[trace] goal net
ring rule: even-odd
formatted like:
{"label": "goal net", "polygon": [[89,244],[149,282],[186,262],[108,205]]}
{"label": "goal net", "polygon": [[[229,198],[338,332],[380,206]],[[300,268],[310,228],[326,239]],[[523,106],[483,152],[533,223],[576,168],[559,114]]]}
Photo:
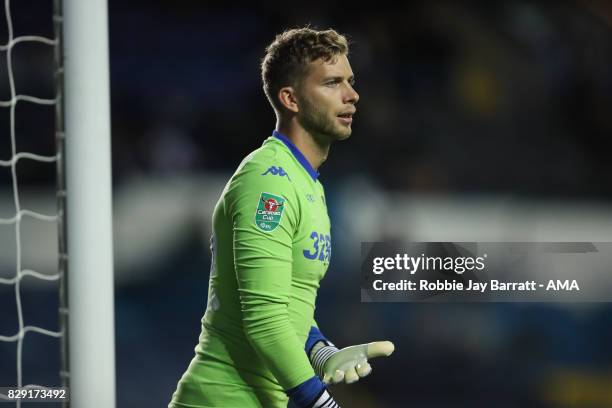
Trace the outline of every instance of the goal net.
{"label": "goal net", "polygon": [[[30,390],[64,386],[68,388],[70,401],[60,402],[63,406],[95,408],[115,406],[115,392],[112,219],[110,163],[110,101],[108,55],[108,21],[106,0],[4,0],[4,19],[0,19],[0,126],[7,124],[0,134],[0,365],[0,386]],[[43,338],[55,341],[55,347],[43,349],[38,341]],[[47,294],[51,284],[56,293],[53,299],[41,295],[43,285]],[[54,360],[57,367],[54,373],[43,376],[39,372],[47,372]],[[1,390],[0,403],[8,398],[9,391]],[[14,406],[20,407],[23,402],[15,401]]]}
{"label": "goal net", "polygon": [[[47,9],[36,14],[27,14],[27,6],[20,3],[18,8],[8,0],[4,0],[4,35],[0,49],[6,74],[0,87],[4,91],[0,97],[0,109],[5,111],[6,125],[2,133],[3,140],[0,161],[0,169],[4,169],[7,174],[3,179],[11,185],[3,187],[12,195],[13,214],[0,214],[0,228],[13,231],[14,245],[2,245],[14,250],[14,268],[12,276],[0,276],[0,285],[4,286],[2,293],[5,301],[9,293],[13,293],[16,323],[0,328],[0,342],[15,345],[14,382],[1,385],[28,388],[65,385],[67,379],[67,361],[64,354],[66,337],[65,276],[65,244],[61,233],[56,234],[52,241],[42,244],[52,248],[60,248],[57,266],[53,272],[34,270],[24,262],[24,252],[35,252],[38,248],[29,248],[23,233],[26,220],[53,224],[58,232],[63,228],[63,176],[61,158],[63,143],[62,120],[56,120],[56,128],[50,123],[39,118],[62,117],[61,94],[61,56],[59,3],[55,5],[48,1]],[[62,345],[57,348],[55,359],[61,361],[61,370],[55,379],[47,379],[48,384],[24,384],[24,353],[34,353],[38,351],[24,349],[24,340],[35,333],[59,339]],[[24,313],[23,296],[29,291],[26,283],[32,280],[55,281],[60,300],[59,317],[39,325],[29,323]],[[57,176],[58,205],[55,213],[43,213],[24,204],[20,189],[20,181],[37,178],[27,176],[33,169]],[[23,32],[31,27],[33,22],[27,20],[33,15],[46,19],[48,23],[36,28],[35,33]],[[35,63],[38,73],[25,72],[22,76],[19,69]],[[53,146],[54,133],[57,140],[55,152],[46,152],[48,146]],[[52,356],[32,360],[46,365]],[[3,360],[2,365],[6,373],[10,366]],[[38,370],[35,363],[26,367],[31,370]],[[24,130],[23,141],[17,130]],[[32,167],[31,163],[47,164]],[[48,94],[34,94],[42,90]],[[20,407],[22,402],[16,401],[16,406]],[[29,121],[31,126],[22,126]],[[13,8],[18,15],[13,16]],[[37,246],[41,240],[35,240]],[[7,332],[7,327],[14,331]],[[4,230],[3,238],[7,236]],[[55,60],[48,56],[55,56]]]}

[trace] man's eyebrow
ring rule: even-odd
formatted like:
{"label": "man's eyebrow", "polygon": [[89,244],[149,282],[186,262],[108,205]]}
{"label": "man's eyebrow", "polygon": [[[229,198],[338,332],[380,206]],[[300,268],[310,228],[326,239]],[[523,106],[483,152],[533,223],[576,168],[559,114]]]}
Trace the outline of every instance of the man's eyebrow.
{"label": "man's eyebrow", "polygon": [[[324,77],[323,79],[323,82],[342,82],[344,79],[344,77],[340,76],[332,76],[328,77]],[[349,82],[352,83],[356,80],[355,79],[354,75],[351,75],[348,79]]]}

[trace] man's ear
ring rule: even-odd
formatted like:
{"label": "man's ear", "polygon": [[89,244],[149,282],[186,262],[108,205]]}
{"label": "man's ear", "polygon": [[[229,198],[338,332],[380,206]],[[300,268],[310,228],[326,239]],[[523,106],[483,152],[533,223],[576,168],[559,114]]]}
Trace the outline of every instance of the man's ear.
{"label": "man's ear", "polygon": [[299,112],[299,108],[298,103],[296,96],[295,90],[292,86],[288,86],[280,89],[278,93],[278,97],[280,102],[283,107],[290,111],[295,113]]}

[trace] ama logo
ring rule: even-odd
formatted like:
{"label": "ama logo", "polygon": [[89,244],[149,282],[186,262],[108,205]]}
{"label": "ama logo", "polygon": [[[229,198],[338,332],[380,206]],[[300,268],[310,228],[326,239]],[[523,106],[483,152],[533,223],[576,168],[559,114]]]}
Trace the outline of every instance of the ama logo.
{"label": "ama logo", "polygon": [[255,223],[257,227],[263,231],[268,232],[272,231],[277,228],[281,220],[286,200],[283,197],[268,193],[262,192],[259,199],[255,216]]}

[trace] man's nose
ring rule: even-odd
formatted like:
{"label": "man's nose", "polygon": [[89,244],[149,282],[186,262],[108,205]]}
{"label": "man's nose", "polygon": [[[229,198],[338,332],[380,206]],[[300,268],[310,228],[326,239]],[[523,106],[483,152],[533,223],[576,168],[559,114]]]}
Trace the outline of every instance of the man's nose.
{"label": "man's nose", "polygon": [[352,86],[349,85],[348,88],[346,98],[346,102],[353,103],[353,104],[357,103],[359,99],[359,95]]}

